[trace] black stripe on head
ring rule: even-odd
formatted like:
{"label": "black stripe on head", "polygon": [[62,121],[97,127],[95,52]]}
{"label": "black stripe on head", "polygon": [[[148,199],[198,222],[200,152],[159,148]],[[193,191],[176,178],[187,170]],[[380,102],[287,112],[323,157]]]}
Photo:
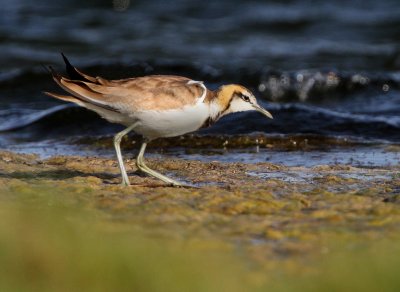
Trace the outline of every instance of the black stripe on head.
{"label": "black stripe on head", "polygon": [[237,94],[239,98],[240,97],[242,99],[246,102],[250,102],[250,96],[246,95],[248,94],[244,94],[241,92],[235,91],[235,94]]}
{"label": "black stripe on head", "polygon": [[232,101],[235,96],[236,96],[240,97],[241,95],[242,94],[238,91],[234,91],[229,100],[229,101],[225,107],[220,113],[220,115],[224,114],[230,107]]}

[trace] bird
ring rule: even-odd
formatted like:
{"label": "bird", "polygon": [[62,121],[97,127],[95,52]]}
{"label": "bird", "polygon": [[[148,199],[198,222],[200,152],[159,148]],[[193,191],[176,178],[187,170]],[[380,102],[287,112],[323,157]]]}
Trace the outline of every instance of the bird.
{"label": "bird", "polygon": [[214,91],[207,88],[202,81],[197,81],[187,77],[171,75],[151,75],[114,80],[91,76],[84,73],[72,65],[65,55],[61,53],[65,64],[68,77],[63,76],[56,72],[52,65],[47,67],[53,79],[68,95],[45,91],[47,95],[63,101],[71,102],[95,112],[108,121],[124,125],[125,129],[114,135],[113,142],[122,179],[122,185],[129,186],[130,184],[123,160],[120,145],[122,138],[132,131],[142,136],[142,143],[136,159],[136,165],[139,170],[172,186],[185,186],[180,182],[168,177],[148,167],[144,160],[144,155],[147,144],[157,138],[174,137],[195,131],[202,128],[211,126],[224,116],[233,113],[247,111],[256,111],[272,119],[271,113],[259,105],[253,93],[245,87],[237,84],[222,85]]}

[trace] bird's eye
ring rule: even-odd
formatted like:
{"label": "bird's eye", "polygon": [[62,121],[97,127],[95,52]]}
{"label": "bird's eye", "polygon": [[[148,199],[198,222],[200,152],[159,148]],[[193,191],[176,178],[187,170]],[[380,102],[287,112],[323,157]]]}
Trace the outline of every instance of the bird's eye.
{"label": "bird's eye", "polygon": [[243,95],[241,96],[244,101],[249,102],[250,102],[250,97],[246,95]]}

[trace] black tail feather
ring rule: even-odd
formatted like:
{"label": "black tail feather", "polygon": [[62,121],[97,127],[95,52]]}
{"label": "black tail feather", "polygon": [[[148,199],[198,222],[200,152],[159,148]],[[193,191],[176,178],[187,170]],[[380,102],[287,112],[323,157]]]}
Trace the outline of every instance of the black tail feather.
{"label": "black tail feather", "polygon": [[57,73],[52,66],[48,65],[50,66],[45,67],[48,71],[54,78],[59,79],[61,78],[60,74]]}
{"label": "black tail feather", "polygon": [[44,69],[45,71],[51,75],[52,75],[52,77],[57,79],[61,79],[62,76],[57,72],[55,70],[51,65],[46,65],[42,63],[41,64],[41,65]]}
{"label": "black tail feather", "polygon": [[86,82],[91,80],[88,80],[78,72],[76,71],[75,67],[71,65],[71,64],[67,58],[62,52],[61,54],[62,56],[66,66],[66,71],[70,79],[73,80],[85,81]]}
{"label": "black tail feather", "polygon": [[52,72],[49,67],[45,65],[44,63],[40,63],[40,64],[44,69],[46,72],[47,73],[52,74]]}

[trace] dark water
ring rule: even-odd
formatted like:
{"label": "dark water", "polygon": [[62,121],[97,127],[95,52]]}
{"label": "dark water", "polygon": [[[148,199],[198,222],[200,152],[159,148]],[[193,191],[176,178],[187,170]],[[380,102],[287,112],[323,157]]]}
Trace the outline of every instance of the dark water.
{"label": "dark water", "polygon": [[89,136],[111,134],[121,127],[110,125],[86,110],[66,105],[43,95],[40,91],[57,89],[40,64],[53,64],[60,72],[64,69],[59,52],[65,52],[74,64],[85,72],[110,78],[168,73],[188,76],[205,82],[212,89],[224,83],[240,83],[251,88],[276,118],[268,121],[256,113],[245,113],[227,117],[202,133],[213,134],[241,134],[260,132],[290,136],[294,134],[312,134],[324,136],[343,136],[366,141],[382,141],[389,143],[400,143],[400,5],[398,0],[330,1],[293,0],[277,1],[132,1],[120,0],[110,1],[91,1],[59,0],[27,1],[3,0],[0,12],[0,142],[0,148],[23,147],[32,148],[50,139],[57,141],[80,135]]}

